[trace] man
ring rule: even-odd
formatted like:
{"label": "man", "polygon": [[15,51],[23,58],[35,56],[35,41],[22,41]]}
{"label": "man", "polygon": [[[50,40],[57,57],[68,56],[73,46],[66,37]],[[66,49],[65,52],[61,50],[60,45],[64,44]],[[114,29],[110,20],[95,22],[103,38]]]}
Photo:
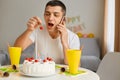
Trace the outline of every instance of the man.
{"label": "man", "polygon": [[[37,53],[40,53],[40,56],[48,56],[52,57],[55,62],[58,63],[63,63],[67,64],[66,55],[66,50],[69,49],[80,49],[80,45],[78,36],[72,32],[67,29],[66,26],[65,22],[66,8],[64,4],[61,1],[57,0],[50,0],[46,5],[44,13],[44,18],[46,25],[47,26],[43,28],[43,30],[41,30],[42,28],[42,22],[38,17],[34,17],[30,18],[27,24],[27,29],[20,37],[19,36],[15,42],[14,46],[17,46],[22,47],[23,50],[27,48],[30,45],[35,42],[36,46],[36,49]],[[37,28],[40,27],[41,29]]]}

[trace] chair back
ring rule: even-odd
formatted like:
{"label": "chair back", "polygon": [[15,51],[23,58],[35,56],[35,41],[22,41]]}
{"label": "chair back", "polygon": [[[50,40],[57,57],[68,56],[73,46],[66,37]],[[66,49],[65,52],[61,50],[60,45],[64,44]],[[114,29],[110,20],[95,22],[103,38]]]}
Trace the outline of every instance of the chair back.
{"label": "chair back", "polygon": [[100,77],[100,80],[120,80],[120,52],[109,52],[111,53],[107,53],[102,60],[98,68],[97,73]]}

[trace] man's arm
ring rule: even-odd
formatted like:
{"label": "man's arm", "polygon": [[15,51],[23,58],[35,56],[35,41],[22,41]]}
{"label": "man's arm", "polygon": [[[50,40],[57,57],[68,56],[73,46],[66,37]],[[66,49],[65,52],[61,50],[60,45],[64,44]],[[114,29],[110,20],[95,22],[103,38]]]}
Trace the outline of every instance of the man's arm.
{"label": "man's arm", "polygon": [[27,29],[22,35],[17,38],[14,44],[14,46],[21,47],[22,47],[22,50],[26,49],[28,46],[32,44],[32,40],[30,38],[31,33],[38,27],[40,26],[42,22],[41,21],[38,17],[35,16],[35,17],[30,18],[27,24]]}
{"label": "man's arm", "polygon": [[61,42],[63,47],[64,59],[64,63],[67,64],[68,64],[66,54],[67,49],[69,49],[68,40],[68,34],[67,29],[65,24],[65,20],[64,19],[66,18],[63,18],[60,23],[60,25],[59,23],[57,27],[60,32]]}
{"label": "man's arm", "polygon": [[67,49],[69,49],[69,48],[68,44],[67,46],[63,46],[64,58],[64,63],[67,64],[68,64],[68,62],[66,56]]}
{"label": "man's arm", "polygon": [[14,46],[19,47],[23,48],[21,49],[24,50],[28,47],[28,46],[32,44],[32,40],[28,37],[31,35],[32,31],[26,30],[22,35],[17,38],[14,44]]}

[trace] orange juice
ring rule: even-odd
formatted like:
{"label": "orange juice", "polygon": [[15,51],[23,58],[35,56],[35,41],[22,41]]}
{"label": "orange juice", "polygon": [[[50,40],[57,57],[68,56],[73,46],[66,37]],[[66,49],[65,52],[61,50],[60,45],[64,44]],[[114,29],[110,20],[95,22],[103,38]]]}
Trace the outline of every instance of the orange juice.
{"label": "orange juice", "polygon": [[21,48],[19,47],[9,47],[8,49],[10,57],[11,65],[19,65],[21,54]]}
{"label": "orange juice", "polygon": [[72,74],[77,74],[78,72],[78,70],[80,62],[81,54],[81,50],[68,49],[66,55],[68,63],[69,68],[69,72]]}

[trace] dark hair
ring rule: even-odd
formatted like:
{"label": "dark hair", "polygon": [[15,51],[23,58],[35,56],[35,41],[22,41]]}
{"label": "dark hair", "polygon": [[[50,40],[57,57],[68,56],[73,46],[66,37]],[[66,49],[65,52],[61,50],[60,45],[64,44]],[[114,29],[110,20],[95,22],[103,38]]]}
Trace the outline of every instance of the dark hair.
{"label": "dark hair", "polygon": [[45,8],[48,6],[59,6],[63,9],[61,10],[65,13],[63,14],[65,17],[66,13],[66,6],[63,4],[64,3],[58,0],[52,0],[47,3]]}

